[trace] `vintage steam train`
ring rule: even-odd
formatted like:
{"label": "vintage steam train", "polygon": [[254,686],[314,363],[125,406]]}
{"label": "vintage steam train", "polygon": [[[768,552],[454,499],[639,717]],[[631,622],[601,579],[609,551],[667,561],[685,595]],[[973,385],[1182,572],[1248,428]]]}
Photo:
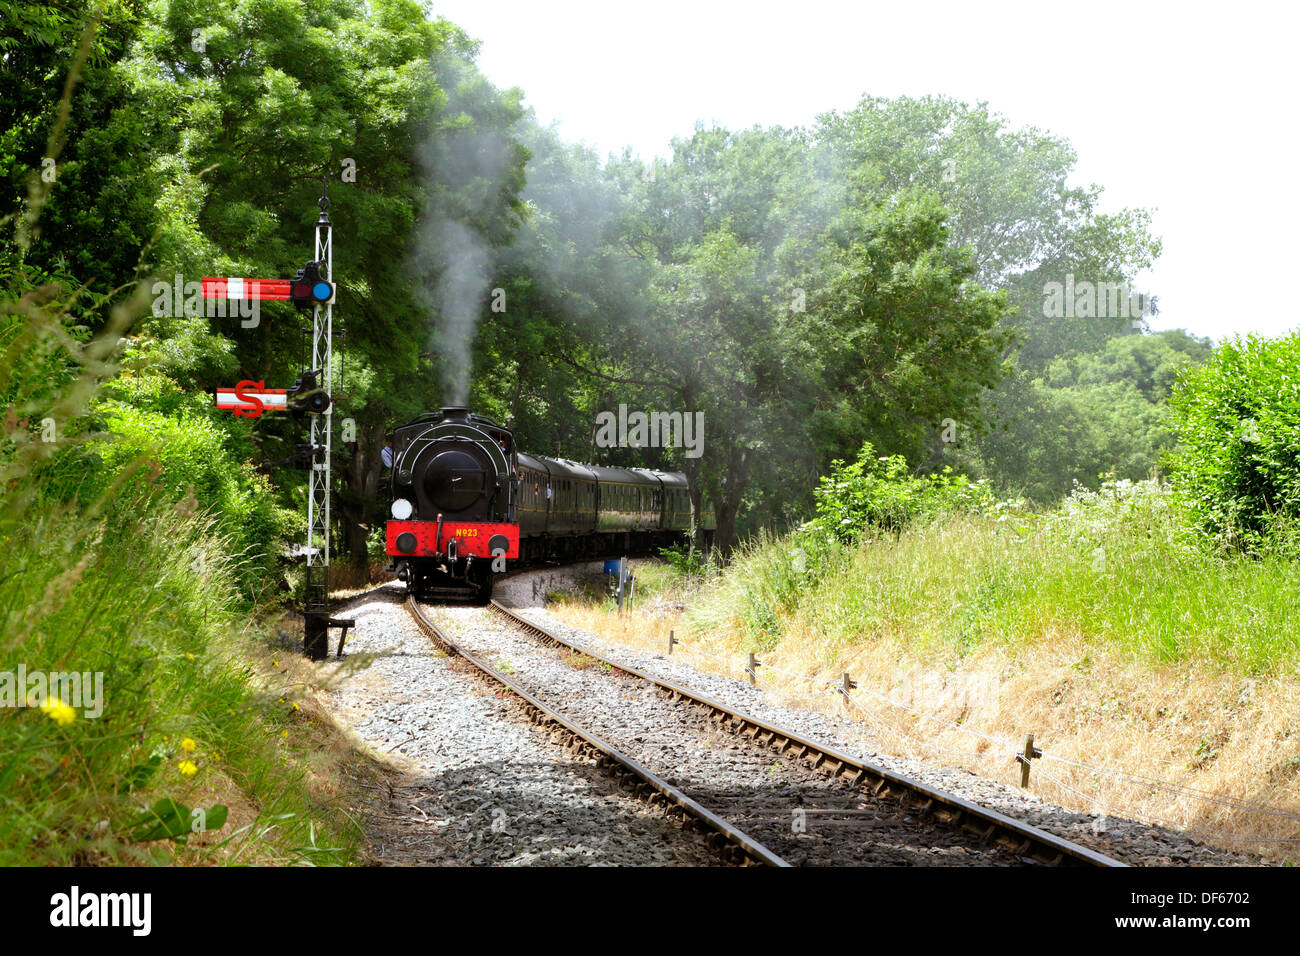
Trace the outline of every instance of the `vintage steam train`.
{"label": "vintage steam train", "polygon": [[[427,596],[467,596],[486,601],[491,593],[494,572],[504,570],[504,560],[523,563],[643,552],[681,542],[692,530],[691,500],[686,475],[638,468],[614,468],[519,453],[510,430],[464,407],[450,407],[420,417],[392,432],[391,517],[385,536],[393,570],[415,593]],[[702,509],[699,525],[701,547],[708,548],[715,525],[710,509]]]}

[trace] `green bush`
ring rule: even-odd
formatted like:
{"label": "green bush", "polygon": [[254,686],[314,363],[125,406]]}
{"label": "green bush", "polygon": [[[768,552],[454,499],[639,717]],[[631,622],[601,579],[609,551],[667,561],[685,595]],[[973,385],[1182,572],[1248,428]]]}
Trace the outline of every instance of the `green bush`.
{"label": "green bush", "polygon": [[679,545],[660,549],[658,554],[676,574],[686,579],[705,579],[716,575],[719,570],[719,560],[715,552],[707,554],[702,550],[689,545]]}
{"label": "green bush", "polygon": [[1227,546],[1257,552],[1294,539],[1290,531],[1300,516],[1300,375],[1300,333],[1277,339],[1246,338],[1223,342],[1206,365],[1184,371],[1170,400],[1174,428],[1182,445],[1168,458],[1175,478],[1201,528]]}
{"label": "green bush", "polygon": [[[900,533],[910,525],[923,525],[947,515],[1003,512],[984,481],[973,481],[946,468],[936,475],[914,476],[901,456],[877,457],[867,442],[854,463],[833,462],[831,473],[823,477],[814,493],[818,516],[789,535],[777,537],[764,533],[737,548],[726,571],[714,583],[710,603],[723,610],[725,618],[736,617],[750,646],[757,650],[767,650],[781,640],[784,619],[796,613],[808,596],[844,577],[853,559],[853,545],[880,537],[883,532]],[[706,628],[722,624],[705,610],[692,610],[692,621]]]}
{"label": "green bush", "polygon": [[217,532],[230,546],[238,581],[248,594],[270,579],[283,541],[295,528],[295,516],[278,505],[267,479],[242,463],[229,447],[230,436],[195,408],[193,399],[163,377],[157,375],[113,382],[105,391],[111,397],[97,404],[95,418],[105,431],[104,440],[76,445],[52,461],[46,477],[47,496],[84,505],[101,497],[111,485],[117,495],[129,496],[149,490],[174,503],[192,498],[198,510],[215,515]]}
{"label": "green bush", "polygon": [[685,622],[694,638],[740,634],[749,650],[766,651],[793,634],[813,638],[828,654],[879,638],[902,639],[917,650],[936,648],[952,663],[986,645],[1020,650],[1077,636],[1095,646],[1155,666],[1193,659],[1248,675],[1294,675],[1300,663],[1300,562],[1271,552],[1257,558],[1212,548],[1190,523],[1180,496],[1160,481],[1106,481],[1097,492],[1079,486],[1059,510],[1043,513],[1002,505],[983,513],[953,512],[935,521],[913,523],[898,535],[868,535],[852,546],[806,529],[791,536],[753,538],[735,551],[733,562],[688,609]]}
{"label": "green bush", "polygon": [[370,531],[366,538],[367,556],[371,562],[382,561],[388,558],[387,549],[386,522],[378,522]]}
{"label": "green bush", "polygon": [[986,482],[971,480],[946,466],[941,473],[925,476],[914,476],[902,456],[875,457],[873,445],[869,442],[864,444],[856,461],[846,464],[840,460],[833,461],[830,475],[823,476],[814,492],[817,514],[812,530],[828,533],[846,544],[874,531],[898,531],[914,521],[928,519],[952,510],[981,510],[992,506],[995,502]]}

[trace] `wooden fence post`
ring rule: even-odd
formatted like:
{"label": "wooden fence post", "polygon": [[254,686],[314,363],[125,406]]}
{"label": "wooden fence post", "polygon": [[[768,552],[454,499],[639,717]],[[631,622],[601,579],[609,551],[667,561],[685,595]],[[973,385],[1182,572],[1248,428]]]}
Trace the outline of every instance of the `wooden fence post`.
{"label": "wooden fence post", "polygon": [[1024,753],[1021,759],[1021,788],[1028,788],[1031,766],[1030,761],[1035,755],[1035,750],[1033,745],[1034,735],[1029,733],[1026,738]]}

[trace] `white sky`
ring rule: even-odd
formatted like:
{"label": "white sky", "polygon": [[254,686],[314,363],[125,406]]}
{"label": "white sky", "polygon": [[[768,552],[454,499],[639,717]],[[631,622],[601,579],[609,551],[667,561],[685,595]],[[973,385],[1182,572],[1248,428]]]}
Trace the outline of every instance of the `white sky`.
{"label": "white sky", "polygon": [[558,119],[564,138],[584,141],[604,154],[628,146],[644,157],[669,154],[671,137],[689,135],[697,119],[733,127],[809,124],[819,111],[850,108],[863,93],[883,96],[945,94],[967,101],[985,100],[1015,126],[1034,125],[1069,139],[1079,156],[1075,183],[1104,186],[1103,209],[1132,205],[1155,207],[1155,232],[1164,238],[1164,254],[1134,288],[1160,296],[1155,329],[1181,327],[1216,338],[1236,333],[1282,334],[1300,325],[1300,300],[1292,291],[1299,244],[1294,229],[1300,208],[1296,97],[1300,90],[1300,5],[1284,3],[1084,3],[898,2],[610,0],[434,0],[434,10],[482,41],[479,66],[497,87],[519,86],[543,123]]}

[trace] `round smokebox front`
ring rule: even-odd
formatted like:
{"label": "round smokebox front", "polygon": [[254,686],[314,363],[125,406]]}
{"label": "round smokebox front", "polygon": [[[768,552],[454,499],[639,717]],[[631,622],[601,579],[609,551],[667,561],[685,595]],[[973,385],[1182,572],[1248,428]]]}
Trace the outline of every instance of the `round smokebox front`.
{"label": "round smokebox front", "polygon": [[488,487],[487,469],[480,458],[481,453],[468,449],[449,449],[437,451],[429,461],[424,471],[423,490],[435,510],[448,515],[471,510],[485,495]]}

